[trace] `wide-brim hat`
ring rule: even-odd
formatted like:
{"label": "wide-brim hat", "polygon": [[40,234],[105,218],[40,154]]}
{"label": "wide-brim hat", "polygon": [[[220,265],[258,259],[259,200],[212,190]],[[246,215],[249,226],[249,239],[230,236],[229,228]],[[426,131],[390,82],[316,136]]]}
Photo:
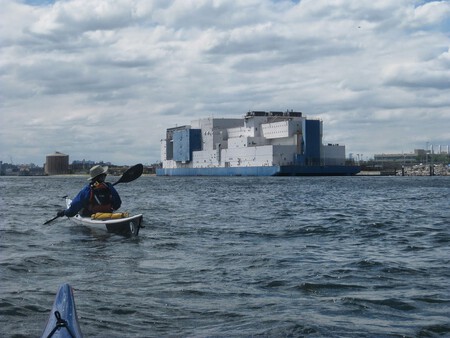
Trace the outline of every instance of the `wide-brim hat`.
{"label": "wide-brim hat", "polygon": [[107,166],[103,167],[99,165],[96,165],[90,169],[90,179],[89,177],[88,181],[94,180],[93,179],[100,175],[108,173],[107,172],[108,168]]}

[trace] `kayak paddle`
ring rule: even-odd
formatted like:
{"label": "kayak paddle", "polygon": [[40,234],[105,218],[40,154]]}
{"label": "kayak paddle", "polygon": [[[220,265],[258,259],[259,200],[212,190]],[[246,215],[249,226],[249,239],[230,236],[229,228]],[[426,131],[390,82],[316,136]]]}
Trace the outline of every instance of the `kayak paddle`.
{"label": "kayak paddle", "polygon": [[[60,217],[64,217],[62,216],[56,215],[58,216],[56,216],[53,218],[45,222],[43,225],[49,224],[51,222]],[[66,195],[61,197],[64,199],[68,197],[67,195]]]}
{"label": "kayak paddle", "polygon": [[[112,184],[113,186],[120,183],[127,183],[135,180],[141,176],[143,172],[143,165],[139,163],[127,169],[119,179],[118,181]],[[45,222],[44,225],[48,224],[61,216],[58,216],[58,215],[53,218]]]}
{"label": "kayak paddle", "polygon": [[113,185],[115,185],[121,183],[127,183],[133,181],[141,176],[143,172],[143,165],[139,163],[127,169],[120,178],[117,182],[113,183]]}
{"label": "kayak paddle", "polygon": [[48,220],[42,224],[44,225],[48,224],[56,219],[60,217],[61,216],[56,215],[58,216],[56,216],[53,218],[49,220]]}

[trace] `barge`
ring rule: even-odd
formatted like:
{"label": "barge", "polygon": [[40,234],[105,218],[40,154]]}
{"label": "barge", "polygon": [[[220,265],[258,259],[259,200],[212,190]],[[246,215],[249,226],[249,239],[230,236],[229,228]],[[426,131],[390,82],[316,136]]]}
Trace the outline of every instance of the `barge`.
{"label": "barge", "polygon": [[360,172],[360,166],[346,165],[345,160],[345,146],[337,144],[322,144],[323,121],[316,119],[308,119],[300,112],[289,111],[285,112],[278,112],[250,111],[242,118],[206,118],[193,121],[188,125],[170,128],[166,130],[165,138],[161,140],[161,154],[162,168],[156,169],[156,174],[160,176],[337,176],[354,175]]}

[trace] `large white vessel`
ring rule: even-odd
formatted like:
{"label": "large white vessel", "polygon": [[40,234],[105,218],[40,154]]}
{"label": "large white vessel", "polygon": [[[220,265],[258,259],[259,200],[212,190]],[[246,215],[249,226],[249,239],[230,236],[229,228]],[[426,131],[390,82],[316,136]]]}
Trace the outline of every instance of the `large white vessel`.
{"label": "large white vessel", "polygon": [[336,144],[322,144],[322,121],[317,119],[308,119],[299,112],[274,112],[250,111],[242,118],[208,118],[192,121],[190,125],[181,126],[167,129],[165,138],[161,142],[161,152],[162,168],[156,170],[157,175],[176,176],[263,176],[286,175],[354,175],[360,171],[359,167],[345,165],[345,146]]}

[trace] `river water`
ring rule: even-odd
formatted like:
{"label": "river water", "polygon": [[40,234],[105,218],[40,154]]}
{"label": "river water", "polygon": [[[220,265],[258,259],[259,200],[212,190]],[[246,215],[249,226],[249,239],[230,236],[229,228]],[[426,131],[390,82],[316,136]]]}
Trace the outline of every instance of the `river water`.
{"label": "river water", "polygon": [[[73,288],[81,327],[85,337],[237,337],[247,336],[262,337],[425,337],[450,336],[450,177],[173,177],[142,177],[134,182],[116,185],[123,201],[123,211],[144,214],[145,227],[136,239],[91,230],[61,218],[43,226],[63,206],[63,195],[74,196],[86,181],[86,177],[69,176],[65,177],[0,177],[0,337],[38,337],[42,332],[59,286],[67,281]],[[113,183],[118,178],[108,176]]]}

